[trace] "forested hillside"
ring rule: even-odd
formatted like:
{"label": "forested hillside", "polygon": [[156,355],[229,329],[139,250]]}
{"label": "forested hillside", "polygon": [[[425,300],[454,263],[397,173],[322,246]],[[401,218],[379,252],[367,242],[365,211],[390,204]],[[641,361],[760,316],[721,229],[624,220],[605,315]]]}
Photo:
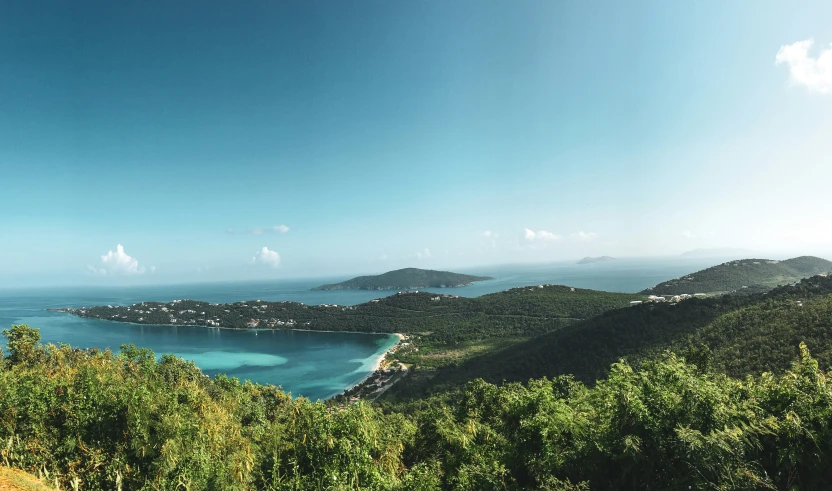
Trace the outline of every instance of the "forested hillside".
{"label": "forested hillside", "polygon": [[685,300],[675,305],[654,303],[613,310],[554,332],[470,359],[458,367],[445,368],[430,378],[413,377],[390,390],[388,396],[408,399],[453,390],[469,380],[480,377],[495,383],[505,381],[525,381],[532,378],[570,374],[587,383],[606,376],[609,365],[622,358],[635,362],[655,355],[667,349],[692,350],[704,345],[711,351],[708,356],[715,367],[737,377],[764,371],[782,371],[795,356],[797,344],[804,340],[814,350],[823,369],[832,366],[832,277],[815,276],[792,286],[781,287],[766,293],[747,296],[727,295],[715,298]]}
{"label": "forested hillside", "polygon": [[703,293],[716,293],[737,292],[757,293],[819,274],[832,272],[832,262],[821,258],[809,256],[803,256],[781,261],[763,259],[748,259],[731,261],[672,280],[664,282],[643,291],[642,294],[671,295]]}
{"label": "forested hillside", "polygon": [[0,363],[0,453],[3,464],[57,480],[62,489],[315,490],[506,490],[777,489],[824,489],[832,480],[832,394],[828,378],[804,346],[794,358],[797,362],[781,376],[766,374],[737,380],[708,370],[706,361],[692,364],[666,352],[635,367],[622,363],[611,366],[608,378],[590,388],[567,376],[499,387],[478,380],[470,382],[454,400],[407,416],[390,407],[385,413],[362,402],[340,409],[289,397],[272,386],[259,386],[220,376],[212,381],[191,364],[169,355],[158,361],[152,352],[125,345],[120,354],[38,345],[38,332],[22,325],[7,331],[9,352]]}

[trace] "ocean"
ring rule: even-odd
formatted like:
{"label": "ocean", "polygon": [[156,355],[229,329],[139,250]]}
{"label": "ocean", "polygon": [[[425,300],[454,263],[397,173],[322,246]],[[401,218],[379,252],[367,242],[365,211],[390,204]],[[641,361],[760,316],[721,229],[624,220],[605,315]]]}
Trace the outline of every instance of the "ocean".
{"label": "ocean", "polygon": [[[10,289],[0,290],[0,327],[6,328],[13,324],[25,324],[39,328],[44,343],[65,343],[81,348],[119,349],[120,345],[130,343],[153,350],[158,354],[171,353],[193,361],[208,375],[223,373],[242,380],[279,385],[287,392],[315,400],[328,398],[359,382],[371,374],[379,357],[397,341],[395,335],[375,334],[258,330],[242,331],[197,327],[137,325],[82,318],[45,310],[51,308],[102,305],[127,305],[143,301],[201,300],[216,303],[225,303],[245,300],[294,301],[312,305],[321,304],[353,305],[394,293],[390,291],[356,291],[352,290],[310,291],[314,286],[348,279],[348,277],[307,279],[122,287],[81,287]],[[722,262],[712,258],[691,259],[644,259],[620,260],[582,265],[567,263],[505,266],[462,270],[457,272],[495,277],[466,287],[426,290],[475,297],[515,287],[548,283],[615,292],[637,292],[658,283]]]}

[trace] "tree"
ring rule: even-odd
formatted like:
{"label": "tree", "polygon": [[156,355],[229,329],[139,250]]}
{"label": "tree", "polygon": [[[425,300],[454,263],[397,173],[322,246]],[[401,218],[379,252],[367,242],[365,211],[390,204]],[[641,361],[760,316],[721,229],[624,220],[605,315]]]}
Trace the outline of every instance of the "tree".
{"label": "tree", "polygon": [[37,354],[36,348],[40,339],[39,329],[31,328],[28,325],[23,324],[19,325],[12,325],[11,329],[3,330],[3,334],[7,339],[7,347],[9,351],[9,360],[12,364],[16,364],[33,361]]}

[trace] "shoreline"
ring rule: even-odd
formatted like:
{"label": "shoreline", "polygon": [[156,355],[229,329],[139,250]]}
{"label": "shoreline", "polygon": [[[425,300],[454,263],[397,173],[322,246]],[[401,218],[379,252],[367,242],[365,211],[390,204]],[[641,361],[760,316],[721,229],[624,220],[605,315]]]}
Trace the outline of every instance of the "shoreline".
{"label": "shoreline", "polygon": [[381,364],[387,356],[392,352],[407,338],[405,334],[401,333],[391,333],[399,339],[393,345],[388,348],[382,353],[378,355],[369,374],[357,382],[345,388],[339,392],[327,397],[324,401],[332,400],[364,384],[371,378],[383,371]]}
{"label": "shoreline", "polygon": [[[164,328],[172,327],[177,328],[183,327],[188,328],[200,328],[208,331],[216,329],[221,329],[235,331],[290,331],[357,334],[374,335],[385,335],[397,338],[396,342],[379,354],[374,356],[374,360],[368,374],[355,383],[342,389],[338,392],[327,397],[318,399],[322,401],[328,401],[350,390],[363,384],[381,370],[381,365],[385,358],[407,338],[403,333],[347,331],[319,330],[311,329],[279,328],[238,328],[218,326],[166,324],[151,324],[86,317],[63,311],[59,311],[60,313],[84,319],[115,324],[126,324],[136,326],[152,326]],[[278,384],[271,383],[271,385],[278,386]],[[299,397],[306,397],[301,395]]]}
{"label": "shoreline", "polygon": [[334,330],[305,329],[299,328],[240,328],[221,326],[208,326],[196,324],[167,324],[141,323],[108,319],[102,319],[94,317],[82,316],[60,310],[43,309],[52,312],[56,312],[89,320],[119,324],[127,324],[137,326],[147,326],[187,328],[200,328],[208,330],[217,329],[221,329],[235,331],[246,331],[250,332],[259,331],[292,331],[311,332],[334,333],[364,334],[367,335],[395,335],[399,336],[401,342],[403,334],[399,333],[387,332],[352,331]]}
{"label": "shoreline", "polygon": [[[407,337],[402,333],[390,333],[398,338],[398,339],[393,345],[388,348],[381,354],[377,357],[376,361],[373,366],[371,374],[381,369],[381,364],[387,356],[392,351],[400,345]],[[362,382],[368,378],[368,375]]]}

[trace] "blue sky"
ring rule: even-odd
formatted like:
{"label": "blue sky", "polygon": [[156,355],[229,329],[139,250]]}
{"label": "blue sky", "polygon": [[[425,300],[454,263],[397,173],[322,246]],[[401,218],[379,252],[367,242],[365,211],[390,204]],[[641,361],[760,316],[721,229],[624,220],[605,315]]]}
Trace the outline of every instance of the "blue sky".
{"label": "blue sky", "polygon": [[566,260],[589,255],[637,256],[670,255],[702,247],[740,247],[773,254],[832,253],[832,198],[832,28],[832,2],[716,2],[382,1],[224,2],[5,2],[0,9],[0,177],[5,195],[0,205],[0,286],[252,279],[377,272],[407,266],[450,269],[502,263]]}

